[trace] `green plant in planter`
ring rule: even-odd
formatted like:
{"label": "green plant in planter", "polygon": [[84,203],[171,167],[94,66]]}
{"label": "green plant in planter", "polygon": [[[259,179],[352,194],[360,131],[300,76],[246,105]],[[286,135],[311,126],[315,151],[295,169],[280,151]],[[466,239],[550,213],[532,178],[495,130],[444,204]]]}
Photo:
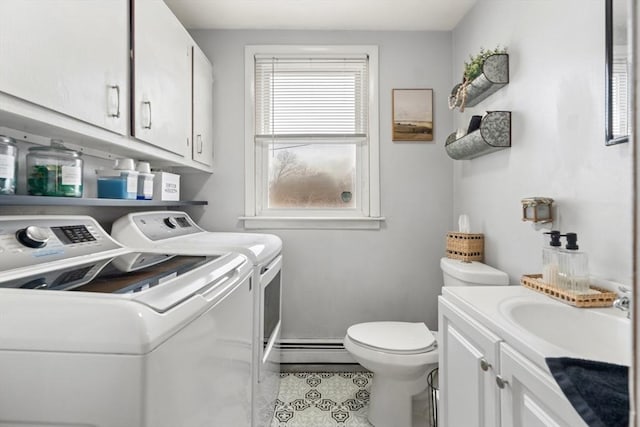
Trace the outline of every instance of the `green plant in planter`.
{"label": "green plant in planter", "polygon": [[479,53],[475,56],[470,55],[470,62],[465,62],[465,68],[463,76],[463,80],[470,81],[482,74],[482,68],[485,61],[489,56],[496,54],[503,54],[507,53],[507,49],[499,46],[492,50],[486,50],[481,47]]}
{"label": "green plant in planter", "polygon": [[464,111],[464,107],[466,100],[466,93],[467,87],[472,81],[483,73],[483,64],[488,57],[495,54],[503,54],[507,53],[507,47],[503,48],[498,46],[494,49],[485,50],[482,46],[479,53],[476,56],[470,55],[470,62],[465,62],[462,83],[455,88],[449,99],[449,106],[451,110],[459,106],[460,111]]}

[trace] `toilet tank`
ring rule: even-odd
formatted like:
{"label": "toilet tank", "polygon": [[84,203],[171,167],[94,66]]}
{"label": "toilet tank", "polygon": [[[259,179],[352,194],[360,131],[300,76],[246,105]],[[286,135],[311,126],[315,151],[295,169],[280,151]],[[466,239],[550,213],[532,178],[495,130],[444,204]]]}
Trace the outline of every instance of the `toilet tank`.
{"label": "toilet tank", "polygon": [[443,274],[444,282],[444,286],[470,286],[505,285],[509,285],[509,280],[508,275],[504,272],[482,263],[478,262],[465,262],[448,258],[442,258],[440,263]]}

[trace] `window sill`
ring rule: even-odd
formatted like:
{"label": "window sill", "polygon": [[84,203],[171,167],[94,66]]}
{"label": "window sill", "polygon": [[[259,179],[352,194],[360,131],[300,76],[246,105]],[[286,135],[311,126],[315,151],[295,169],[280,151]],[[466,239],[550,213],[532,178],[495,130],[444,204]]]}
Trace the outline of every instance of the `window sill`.
{"label": "window sill", "polygon": [[289,217],[243,216],[238,219],[244,222],[244,229],[337,229],[378,230],[385,217]]}

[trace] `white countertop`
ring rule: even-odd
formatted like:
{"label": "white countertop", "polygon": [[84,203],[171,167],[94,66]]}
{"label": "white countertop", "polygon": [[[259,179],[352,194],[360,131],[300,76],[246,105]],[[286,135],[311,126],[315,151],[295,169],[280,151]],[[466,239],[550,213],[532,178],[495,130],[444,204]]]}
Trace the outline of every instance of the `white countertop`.
{"label": "white countertop", "polygon": [[[614,308],[576,308],[519,285],[507,286],[443,287],[443,297],[459,306],[472,318],[502,338],[510,345],[546,371],[545,357],[569,357],[603,361],[616,364],[629,366],[631,359],[631,333],[630,322],[622,311]],[[562,313],[566,313],[561,324],[549,324],[549,319],[540,318],[541,329],[555,336],[569,335],[575,339],[573,344],[567,343],[571,350],[552,343],[532,333],[512,320],[507,313],[509,308],[515,305],[531,303],[549,305],[559,305],[561,309],[557,307],[546,307]],[[615,326],[605,330],[586,330],[582,319],[586,316],[593,320],[601,317],[606,320],[607,328],[611,323]],[[605,334],[606,342],[602,335],[597,334]]]}

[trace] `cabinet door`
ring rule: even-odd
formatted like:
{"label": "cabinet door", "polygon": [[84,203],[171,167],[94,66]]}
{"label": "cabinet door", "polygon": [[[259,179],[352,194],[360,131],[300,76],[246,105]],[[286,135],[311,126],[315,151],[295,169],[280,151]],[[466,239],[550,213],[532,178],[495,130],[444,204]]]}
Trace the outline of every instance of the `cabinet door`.
{"label": "cabinet door", "polygon": [[131,113],[133,117],[132,136],[177,154],[191,158],[191,44],[189,35],[163,1],[155,0],[132,0],[133,4],[133,97]]}
{"label": "cabinet door", "polygon": [[499,338],[470,318],[444,298],[439,297],[439,324],[440,344],[439,363],[440,407],[438,413],[440,427],[499,427],[499,391],[495,382],[495,375],[498,365]]}
{"label": "cabinet door", "polygon": [[1,0],[0,5],[0,14],[3,18],[0,27],[0,91],[103,128],[125,135],[128,127],[128,87],[129,61],[128,25],[128,0]]}
{"label": "cabinet door", "polygon": [[212,65],[198,46],[194,45],[193,50],[193,155],[193,159],[206,165],[211,166],[213,162],[213,84]]}
{"label": "cabinet door", "polygon": [[571,405],[555,381],[549,373],[542,370],[505,343],[502,343],[500,353],[500,377],[507,382],[501,392],[501,409],[502,425],[513,427],[586,427],[586,424]]}

